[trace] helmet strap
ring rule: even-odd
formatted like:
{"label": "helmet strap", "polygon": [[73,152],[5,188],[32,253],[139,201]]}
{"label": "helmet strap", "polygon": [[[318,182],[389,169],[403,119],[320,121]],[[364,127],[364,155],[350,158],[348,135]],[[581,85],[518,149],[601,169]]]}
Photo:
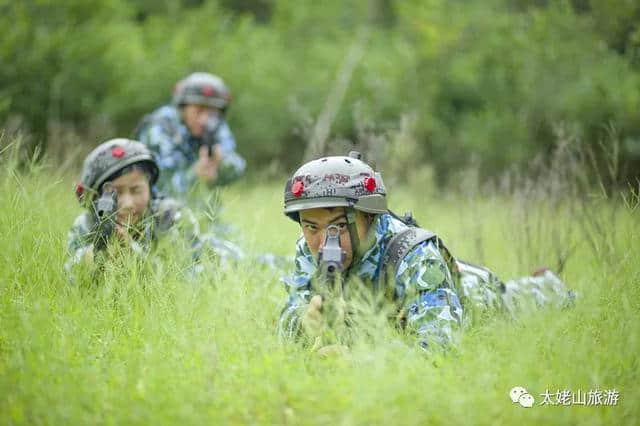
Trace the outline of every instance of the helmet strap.
{"label": "helmet strap", "polygon": [[354,260],[358,254],[360,246],[359,235],[358,237],[356,222],[356,210],[351,207],[346,208],[347,226],[349,232],[352,250],[353,256]]}

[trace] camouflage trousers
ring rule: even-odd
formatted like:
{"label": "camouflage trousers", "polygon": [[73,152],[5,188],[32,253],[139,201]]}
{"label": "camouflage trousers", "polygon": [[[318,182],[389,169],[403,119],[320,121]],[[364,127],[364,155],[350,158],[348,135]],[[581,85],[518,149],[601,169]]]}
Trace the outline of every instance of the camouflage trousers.
{"label": "camouflage trousers", "polygon": [[467,304],[471,304],[476,309],[489,309],[505,311],[513,315],[522,310],[550,306],[561,308],[571,306],[575,299],[575,293],[567,288],[566,284],[554,273],[547,269],[543,269],[530,276],[526,276],[502,282],[489,269],[460,261],[456,261],[460,274],[460,281],[463,299]]}

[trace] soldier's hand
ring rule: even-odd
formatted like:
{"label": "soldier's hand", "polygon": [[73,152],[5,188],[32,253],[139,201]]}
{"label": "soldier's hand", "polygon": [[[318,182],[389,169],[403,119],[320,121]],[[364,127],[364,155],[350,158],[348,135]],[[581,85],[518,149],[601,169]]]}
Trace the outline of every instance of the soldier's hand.
{"label": "soldier's hand", "polygon": [[122,225],[118,222],[115,226],[115,235],[117,236],[118,240],[121,244],[128,242],[131,237],[126,226]]}
{"label": "soldier's hand", "polygon": [[303,314],[301,320],[303,330],[308,337],[315,337],[321,334],[325,326],[325,320],[322,313],[322,297],[319,295],[314,295],[311,299],[309,304]]}
{"label": "soldier's hand", "polygon": [[199,149],[199,158],[195,165],[195,174],[202,180],[210,183],[216,180],[218,175],[218,166],[222,157],[219,145],[215,145],[211,157],[209,154],[209,147],[203,144]]}

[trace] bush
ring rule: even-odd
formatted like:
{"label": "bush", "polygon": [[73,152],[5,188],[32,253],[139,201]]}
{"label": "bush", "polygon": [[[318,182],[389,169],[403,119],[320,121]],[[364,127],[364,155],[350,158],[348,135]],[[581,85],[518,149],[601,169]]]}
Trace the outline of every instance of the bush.
{"label": "bush", "polygon": [[[421,134],[429,158],[433,159],[439,177],[444,180],[451,172],[470,163],[473,158],[479,158],[483,177],[496,176],[513,165],[523,167],[539,153],[549,153],[554,143],[553,128],[559,123],[573,123],[579,131],[583,143],[595,146],[605,136],[607,125],[613,125],[627,141],[626,162],[638,164],[637,148],[640,125],[634,115],[640,105],[640,77],[624,58],[608,49],[602,40],[591,32],[591,21],[567,7],[552,7],[515,12],[498,7],[501,2],[492,2],[494,7],[466,7],[467,15],[453,20],[442,18],[451,14],[449,2],[404,2],[401,12],[411,36],[419,40],[419,55],[415,61],[419,83],[431,95],[421,104],[422,124]],[[444,39],[445,47],[434,53],[433,44],[440,44]],[[451,26],[455,28],[455,36],[451,36]]]}
{"label": "bush", "polygon": [[[240,3],[192,0],[159,4],[145,0],[99,0],[89,5],[79,0],[12,2],[0,0],[0,24],[7,30],[0,43],[0,122],[33,134],[32,141],[67,158],[69,145],[86,145],[85,151],[105,138],[129,134],[143,115],[169,100],[175,82],[194,70],[207,70],[221,75],[233,90],[234,100],[228,117],[240,147],[253,169],[264,163],[288,172],[301,161],[312,123],[321,112],[345,56],[359,29],[366,25],[370,35],[331,128],[328,152],[340,151],[348,144],[364,145],[359,120],[363,117],[377,134],[398,132],[402,116],[417,116],[411,137],[416,143],[407,159],[416,164],[430,163],[442,184],[460,169],[477,160],[481,178],[498,176],[511,167],[522,168],[537,154],[550,154],[554,142],[553,127],[566,124],[576,128],[583,143],[595,148],[613,126],[622,141],[624,178],[630,179],[640,171],[640,123],[636,117],[640,104],[640,73],[636,53],[639,48],[638,7],[625,4],[625,15],[590,1],[554,2],[497,0],[481,1],[409,0],[401,2],[374,0],[345,3],[337,1],[244,1]],[[375,156],[384,156],[385,148],[379,144]],[[609,0],[611,6],[624,2]]]}

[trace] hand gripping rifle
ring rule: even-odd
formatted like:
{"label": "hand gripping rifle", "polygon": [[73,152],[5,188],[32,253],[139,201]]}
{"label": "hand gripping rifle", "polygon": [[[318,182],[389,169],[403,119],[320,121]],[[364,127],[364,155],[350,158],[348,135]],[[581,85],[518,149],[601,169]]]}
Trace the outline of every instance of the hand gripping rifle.
{"label": "hand gripping rifle", "polygon": [[112,186],[111,182],[106,182],[103,186],[102,194],[97,201],[95,205],[95,211],[97,220],[93,230],[94,240],[94,248],[97,250],[102,250],[107,247],[107,243],[114,229],[114,218],[117,208],[117,202],[116,193]]}

